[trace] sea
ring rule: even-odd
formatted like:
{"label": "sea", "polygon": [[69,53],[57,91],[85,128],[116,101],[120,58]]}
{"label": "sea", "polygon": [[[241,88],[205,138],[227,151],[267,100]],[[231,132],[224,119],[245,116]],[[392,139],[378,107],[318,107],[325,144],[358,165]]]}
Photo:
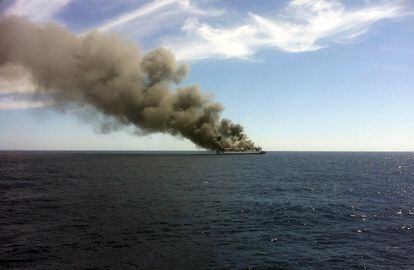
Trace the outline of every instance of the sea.
{"label": "sea", "polygon": [[414,269],[414,152],[269,152],[265,155],[217,155],[207,152],[106,152],[0,151],[0,269],[330,269]]}

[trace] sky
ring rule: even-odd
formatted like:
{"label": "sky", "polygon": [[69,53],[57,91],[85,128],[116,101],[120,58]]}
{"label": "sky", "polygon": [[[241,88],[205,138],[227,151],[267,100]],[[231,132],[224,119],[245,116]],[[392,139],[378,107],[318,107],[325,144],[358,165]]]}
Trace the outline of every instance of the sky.
{"label": "sky", "polygon": [[[66,27],[80,36],[92,31],[115,32],[123,38],[136,44],[144,52],[161,46],[170,49],[179,61],[190,64],[190,74],[180,85],[198,84],[204,92],[211,93],[225,108],[223,116],[243,125],[248,136],[266,150],[299,151],[414,151],[414,16],[414,3],[409,0],[315,0],[271,1],[165,0],[153,1],[119,0],[2,0],[0,4],[0,16],[18,15],[42,24],[51,21]],[[2,79],[0,69],[0,149],[37,150],[193,150],[197,149],[189,140],[165,134],[136,135],[128,128],[102,135],[95,125],[81,120],[73,112],[61,113],[53,109],[53,104],[33,96],[33,87],[28,78],[18,78],[14,81]]]}

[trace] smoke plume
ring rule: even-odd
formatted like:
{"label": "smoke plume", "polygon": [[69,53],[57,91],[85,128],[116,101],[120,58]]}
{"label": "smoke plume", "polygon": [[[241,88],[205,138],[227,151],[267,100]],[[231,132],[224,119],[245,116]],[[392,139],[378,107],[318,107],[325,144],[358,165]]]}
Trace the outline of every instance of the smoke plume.
{"label": "smoke plume", "polygon": [[221,119],[222,105],[211,100],[210,96],[200,92],[197,86],[191,86],[173,89],[174,84],[179,83],[186,75],[188,71],[187,66],[176,63],[174,55],[168,49],[158,48],[143,55],[139,53],[137,46],[121,40],[116,35],[93,32],[83,36],[77,36],[65,28],[52,23],[39,25],[18,17],[2,17],[0,21],[0,67],[18,65],[31,74],[37,93],[48,94],[53,99],[58,109],[64,111],[68,106],[91,107],[111,119],[116,119],[117,124],[133,125],[145,133],[159,132],[187,138],[201,148],[214,149],[225,147],[233,147],[251,149],[255,147],[243,132],[243,127],[226,119]]}

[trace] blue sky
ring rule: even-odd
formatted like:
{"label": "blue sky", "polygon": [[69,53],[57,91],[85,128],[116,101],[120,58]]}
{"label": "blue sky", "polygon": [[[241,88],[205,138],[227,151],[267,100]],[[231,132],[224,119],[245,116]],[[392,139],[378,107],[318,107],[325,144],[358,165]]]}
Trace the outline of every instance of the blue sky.
{"label": "blue sky", "polygon": [[[6,1],[0,3],[0,11],[4,16],[16,14],[41,23],[52,21],[62,24],[80,35],[92,30],[104,32],[116,32],[124,38],[134,42],[144,51],[160,46],[170,48],[179,60],[190,64],[190,74],[182,84],[197,84],[225,106],[224,116],[244,125],[249,136],[266,150],[414,150],[414,68],[414,4],[410,1],[297,0],[291,1],[184,1],[168,0],[162,1],[56,0]],[[2,80],[0,75],[0,149],[74,149],[131,150],[192,150],[196,147],[187,140],[160,134],[145,136],[135,136],[128,129],[108,134],[99,134],[93,124],[82,122],[75,114],[57,113],[44,101],[32,98],[32,87],[27,77],[12,81]]]}

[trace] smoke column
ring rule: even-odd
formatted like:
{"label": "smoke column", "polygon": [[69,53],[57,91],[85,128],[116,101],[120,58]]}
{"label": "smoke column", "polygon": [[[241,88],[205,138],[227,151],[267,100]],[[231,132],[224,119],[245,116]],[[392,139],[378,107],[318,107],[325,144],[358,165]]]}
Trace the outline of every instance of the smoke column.
{"label": "smoke column", "polygon": [[[84,36],[77,36],[65,28],[52,23],[41,25],[35,24],[19,17],[2,17],[0,21],[0,68],[10,65],[18,65],[31,74],[38,93],[49,94],[59,110],[65,111],[68,105],[75,105],[81,107],[92,107],[97,111],[123,125],[133,125],[145,133],[159,132],[187,138],[201,148],[214,149],[225,147],[235,147],[249,149],[256,147],[243,132],[243,127],[226,119],[221,119],[222,105],[211,100],[210,96],[201,93],[197,86],[172,89],[175,84],[180,82],[187,75],[187,66],[177,64],[174,55],[166,49],[158,48],[141,56],[137,46],[121,40],[115,35],[92,32]],[[111,130],[111,124],[106,127]]]}

